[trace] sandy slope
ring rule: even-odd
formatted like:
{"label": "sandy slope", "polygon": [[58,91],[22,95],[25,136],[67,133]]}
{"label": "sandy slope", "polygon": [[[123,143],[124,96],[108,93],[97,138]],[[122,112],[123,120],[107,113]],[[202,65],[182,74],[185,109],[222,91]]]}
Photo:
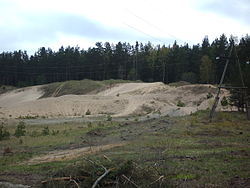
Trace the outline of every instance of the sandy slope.
{"label": "sandy slope", "polygon": [[[207,95],[209,92],[215,95],[216,89],[213,85],[189,85],[178,87],[171,87],[160,82],[158,83],[132,83],[118,84],[110,88],[95,95],[67,95],[59,97],[54,97],[39,99],[39,97],[43,94],[40,89],[41,86],[28,87],[23,89],[16,90],[0,95],[0,118],[13,118],[30,116],[49,117],[81,116],[85,115],[86,111],[90,109],[91,115],[112,114],[112,116],[123,116],[143,114],[153,114],[158,113],[164,115],[176,116],[189,114],[200,109],[205,109],[212,106],[213,99],[207,99]],[[177,104],[179,100],[185,103],[185,107],[178,107]],[[228,95],[227,91],[223,90],[221,95]]]}

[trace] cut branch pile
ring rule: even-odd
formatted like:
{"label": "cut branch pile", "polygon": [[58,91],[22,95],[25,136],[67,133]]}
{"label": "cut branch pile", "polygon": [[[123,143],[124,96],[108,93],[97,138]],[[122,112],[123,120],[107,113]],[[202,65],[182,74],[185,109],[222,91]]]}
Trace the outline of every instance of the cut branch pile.
{"label": "cut branch pile", "polygon": [[[87,173],[89,175],[81,176],[73,176],[59,177],[51,178],[41,182],[43,185],[48,184],[54,184],[58,183],[58,184],[66,182],[68,183],[75,184],[76,187],[80,188],[81,184],[86,186],[86,184],[90,187],[94,188],[98,187],[107,186],[125,187],[127,186],[136,188],[141,187],[141,186],[133,180],[138,180],[139,174],[142,173],[147,173],[147,171],[146,171],[137,165],[133,162],[128,162],[120,166],[118,165],[117,164],[115,168],[107,168],[103,165],[98,162],[91,160],[87,158],[83,157],[84,160],[95,167],[95,168],[90,167],[93,169],[94,173],[92,173],[92,170]],[[152,186],[151,185],[159,183],[160,188],[165,178],[163,175],[156,175],[155,173],[155,176],[151,178],[151,184],[149,181],[148,185]],[[109,162],[113,161],[105,155],[104,154],[104,159]],[[110,163],[113,164],[115,163]],[[96,175],[99,174],[98,176]]]}

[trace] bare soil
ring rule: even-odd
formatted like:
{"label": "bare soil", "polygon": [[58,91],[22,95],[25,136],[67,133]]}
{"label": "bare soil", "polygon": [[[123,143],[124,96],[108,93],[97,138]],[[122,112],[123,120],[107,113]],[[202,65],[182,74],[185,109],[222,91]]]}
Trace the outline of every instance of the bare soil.
{"label": "bare soil", "polygon": [[[40,86],[29,87],[15,90],[0,95],[0,118],[5,119],[21,118],[25,119],[38,118],[55,118],[78,117],[88,116],[89,117],[95,117],[109,114],[113,117],[124,117],[134,115],[152,115],[157,113],[162,115],[177,116],[187,115],[195,112],[198,110],[203,110],[211,107],[214,98],[207,98],[208,93],[210,93],[214,96],[216,92],[216,88],[211,85],[186,85],[178,87],[172,87],[159,82],[160,83],[127,83],[117,84],[103,91],[98,92],[97,94],[75,95],[66,95],[58,97],[40,98],[43,94]],[[222,96],[227,96],[229,95],[228,91],[224,90],[222,92]],[[185,105],[181,107],[177,105],[179,101]],[[85,115],[88,110],[91,115]],[[219,104],[218,109],[223,109]]]}

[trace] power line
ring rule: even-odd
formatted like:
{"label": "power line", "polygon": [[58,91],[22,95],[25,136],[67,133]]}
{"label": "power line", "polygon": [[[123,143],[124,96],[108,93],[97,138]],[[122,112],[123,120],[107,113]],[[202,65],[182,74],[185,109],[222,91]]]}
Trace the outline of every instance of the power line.
{"label": "power line", "polygon": [[130,28],[131,28],[139,32],[144,34],[144,35],[148,36],[153,39],[158,41],[164,44],[165,42],[147,33],[139,29],[128,24],[124,22],[123,23],[123,24]]}
{"label": "power line", "polygon": [[145,19],[140,16],[139,16],[133,12],[128,9],[124,8],[124,10],[132,15],[137,18],[141,20],[145,23],[151,26],[152,27],[153,27],[159,31],[163,33],[165,33],[169,36],[175,39],[183,42],[186,43],[186,42],[172,34],[171,34],[168,32],[167,32],[156,25]]}

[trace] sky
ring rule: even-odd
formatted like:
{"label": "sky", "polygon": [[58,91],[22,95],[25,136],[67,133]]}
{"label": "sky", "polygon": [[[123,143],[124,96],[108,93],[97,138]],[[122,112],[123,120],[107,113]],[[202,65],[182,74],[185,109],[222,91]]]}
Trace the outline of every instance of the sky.
{"label": "sky", "polygon": [[250,0],[127,0],[125,1],[117,0],[45,0],[41,1],[35,0],[0,0],[0,53],[3,51],[26,50],[30,55],[42,47],[51,48],[56,51],[62,46],[78,46],[86,50],[90,47],[94,47],[96,42],[108,42],[116,44],[119,41],[133,44],[137,41],[144,43],[151,42],[156,45],[172,45],[176,39],[178,44],[183,44],[187,43],[191,45],[201,43],[204,37],[208,36],[209,40],[212,41],[223,33],[228,37],[233,36],[243,37],[250,32]]}

